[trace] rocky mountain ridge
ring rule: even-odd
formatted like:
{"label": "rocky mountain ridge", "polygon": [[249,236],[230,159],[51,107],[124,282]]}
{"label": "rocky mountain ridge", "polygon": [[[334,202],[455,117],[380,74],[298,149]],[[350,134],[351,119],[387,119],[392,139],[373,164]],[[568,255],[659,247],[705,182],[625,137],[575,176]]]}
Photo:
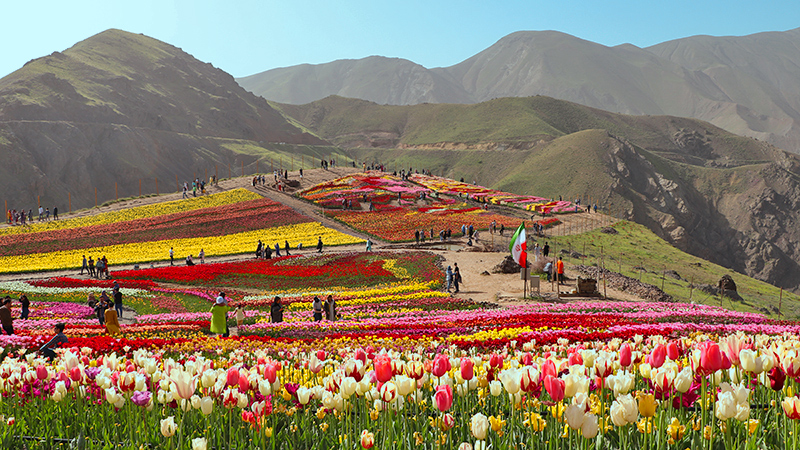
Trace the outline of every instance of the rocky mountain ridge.
{"label": "rocky mountain ridge", "polygon": [[325,64],[296,66],[271,70],[236,80],[245,88],[272,101],[301,104],[336,95],[373,101],[379,104],[408,105],[430,102],[443,103],[478,103],[496,98],[544,95],[618,113],[641,115],[670,115],[703,119],[733,133],[765,140],[793,153],[800,151],[800,29],[781,32],[763,33],[739,37],[696,36],[641,48],[629,44],[608,47],[554,31],[523,31],[510,34],[467,60],[450,67],[427,69],[407,60],[374,56],[359,60],[340,60]]}

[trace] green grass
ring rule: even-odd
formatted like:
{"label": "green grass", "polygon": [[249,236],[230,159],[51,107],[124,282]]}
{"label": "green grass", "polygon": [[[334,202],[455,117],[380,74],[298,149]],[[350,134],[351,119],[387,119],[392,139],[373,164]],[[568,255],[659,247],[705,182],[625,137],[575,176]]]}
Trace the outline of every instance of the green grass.
{"label": "green grass", "polygon": [[[643,226],[632,222],[622,221],[613,226],[620,234],[614,235],[601,233],[599,229],[591,232],[568,236],[553,237],[548,239],[552,248],[551,252],[557,255],[561,249],[568,248],[588,256],[583,262],[570,258],[564,258],[568,263],[589,265],[605,263],[607,269],[661,287],[663,281],[664,291],[679,301],[710,304],[740,311],[763,312],[758,308],[765,307],[770,309],[779,307],[780,289],[776,287],[686,253],[674,247]],[[737,284],[738,292],[745,302],[741,303],[724,298],[721,304],[719,297],[710,295],[696,289],[690,289],[690,285],[709,284],[716,287],[719,279],[726,274],[730,275]],[[774,314],[769,317],[780,319],[800,319],[800,296],[784,291],[780,310],[784,316]],[[662,276],[663,270],[674,270],[681,276],[682,280]],[[633,269],[638,266],[645,268],[646,272]]]}

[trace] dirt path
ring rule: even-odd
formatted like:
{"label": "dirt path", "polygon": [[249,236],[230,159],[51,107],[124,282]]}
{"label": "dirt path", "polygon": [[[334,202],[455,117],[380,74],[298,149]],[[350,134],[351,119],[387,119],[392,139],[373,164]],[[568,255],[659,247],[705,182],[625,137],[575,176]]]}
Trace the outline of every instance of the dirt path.
{"label": "dirt path", "polygon": [[[503,260],[506,255],[511,232],[502,237],[481,231],[479,244],[489,252],[460,251],[467,247],[464,239],[456,239],[446,246],[437,244],[422,249],[431,251],[444,257],[443,267],[458,263],[464,282],[461,291],[453,296],[481,302],[493,302],[502,305],[522,304],[528,300],[522,300],[523,284],[519,274],[492,274],[492,268]],[[292,196],[294,191],[360,171],[349,167],[335,167],[328,170],[318,169],[304,170],[304,176],[301,181],[298,171],[289,172],[289,179],[300,181],[300,187],[283,193],[272,187],[272,174],[267,174],[268,185],[252,186],[252,177],[242,177],[220,181],[218,186],[209,186],[207,190],[212,193],[239,188],[244,188],[281,203],[338,231],[366,239],[367,235],[353,231],[340,223],[325,217],[321,208]],[[610,217],[600,214],[584,212],[559,216],[561,224],[548,230],[549,235],[565,235],[578,233],[613,223]],[[181,199],[183,195],[179,192],[122,201],[105,206],[60,215],[62,219],[84,217],[101,213],[161,202]],[[89,278],[76,269],[48,272],[0,275],[0,281],[30,280],[57,277]],[[406,251],[415,247],[405,244],[393,244],[373,238],[373,251],[385,250]],[[497,213],[521,218],[530,219],[529,213],[518,209],[490,204],[489,209]],[[250,254],[206,258],[207,263],[250,260]],[[540,292],[545,299],[555,301],[557,288],[552,284],[542,282]],[[636,297],[607,288],[609,299],[628,301],[641,301]],[[325,252],[364,251],[363,244],[326,248]],[[139,265],[145,267],[162,267],[169,264],[168,259]],[[132,323],[135,319],[135,312],[125,309],[123,323]],[[112,265],[112,271],[133,269],[134,264],[122,265]],[[316,251],[312,248],[293,252],[293,254],[310,254]],[[567,276],[574,281],[576,274],[567,267]],[[561,286],[562,293],[570,290],[573,286]]]}

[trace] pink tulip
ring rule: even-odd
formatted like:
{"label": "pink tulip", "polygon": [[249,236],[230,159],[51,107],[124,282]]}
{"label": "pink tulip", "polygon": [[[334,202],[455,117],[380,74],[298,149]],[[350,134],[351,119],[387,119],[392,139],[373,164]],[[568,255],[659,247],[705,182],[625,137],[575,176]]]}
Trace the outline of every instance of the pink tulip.
{"label": "pink tulip", "polygon": [[461,358],[460,370],[461,376],[464,380],[468,381],[473,379],[474,375],[474,365],[473,361],[469,358]]}
{"label": "pink tulip", "polygon": [[76,382],[81,380],[83,375],[81,370],[80,367],[75,366],[77,367],[73,367],[70,371],[70,378],[74,381]]}
{"label": "pink tulip", "polygon": [[725,352],[721,352],[722,360],[722,368],[723,370],[727,370],[731,368],[732,364],[731,360]]}
{"label": "pink tulip", "polygon": [[563,400],[565,393],[565,381],[559,378],[547,375],[544,380],[544,385],[546,390],[553,400],[557,402]]}
{"label": "pink tulip", "polygon": [[632,361],[632,351],[629,344],[625,343],[620,350],[619,355],[620,365],[623,367],[627,367],[631,365]]}
{"label": "pink tulip", "polygon": [[568,363],[570,366],[577,365],[583,365],[583,360],[582,355],[581,353],[577,351],[572,351],[568,356]]}
{"label": "pink tulip", "polygon": [[38,365],[36,368],[37,379],[41,380],[45,380],[48,376],[48,372],[47,368],[43,365]]}
{"label": "pink tulip", "polygon": [[700,370],[706,375],[711,374],[723,368],[723,359],[718,344],[714,342],[706,342],[700,346],[701,353],[700,362]]}
{"label": "pink tulip", "polygon": [[388,355],[383,354],[376,356],[373,362],[375,370],[375,374],[378,381],[384,383],[391,380],[393,373],[392,369],[391,360]]}
{"label": "pink tulip", "polygon": [[247,392],[247,391],[250,387],[250,383],[248,378],[246,374],[242,373],[240,373],[238,378],[239,390],[241,392]]}
{"label": "pink tulip", "polygon": [[367,359],[367,356],[363,349],[357,349],[354,355],[355,360],[356,359],[361,360],[361,362],[365,364]]}
{"label": "pink tulip", "polygon": [[547,359],[542,365],[542,370],[541,368],[542,376],[545,377],[549,376],[556,377],[557,373],[555,365],[553,361],[549,359]]}
{"label": "pink tulip", "polygon": [[449,410],[452,406],[453,400],[452,388],[448,385],[438,385],[436,389],[434,396],[434,400],[437,408],[442,412]]}
{"label": "pink tulip", "polygon": [[277,376],[277,366],[273,363],[269,363],[264,366],[264,376],[269,382],[271,384],[275,383]]}
{"label": "pink tulip", "polygon": [[228,369],[227,374],[227,380],[226,385],[232,387],[236,386],[238,385],[239,377],[239,369],[234,367],[232,367]]}
{"label": "pink tulip", "polygon": [[532,365],[533,361],[533,356],[529,353],[525,353],[520,361],[523,366],[527,366]]}

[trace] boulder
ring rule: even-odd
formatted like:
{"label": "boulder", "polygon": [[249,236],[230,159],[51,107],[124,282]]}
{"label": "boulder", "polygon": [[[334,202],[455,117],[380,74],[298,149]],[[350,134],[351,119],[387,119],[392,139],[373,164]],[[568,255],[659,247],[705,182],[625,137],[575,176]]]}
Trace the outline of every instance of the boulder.
{"label": "boulder", "polygon": [[519,273],[521,269],[520,265],[516,263],[510,255],[508,255],[497,265],[492,269],[492,273],[503,273],[508,274],[515,273]]}
{"label": "boulder", "polygon": [[674,270],[666,270],[664,274],[665,274],[665,276],[678,280],[682,280],[682,277]]}
{"label": "boulder", "polygon": [[722,276],[718,283],[719,288],[723,291],[738,291],[735,283],[731,276],[726,274]]}

